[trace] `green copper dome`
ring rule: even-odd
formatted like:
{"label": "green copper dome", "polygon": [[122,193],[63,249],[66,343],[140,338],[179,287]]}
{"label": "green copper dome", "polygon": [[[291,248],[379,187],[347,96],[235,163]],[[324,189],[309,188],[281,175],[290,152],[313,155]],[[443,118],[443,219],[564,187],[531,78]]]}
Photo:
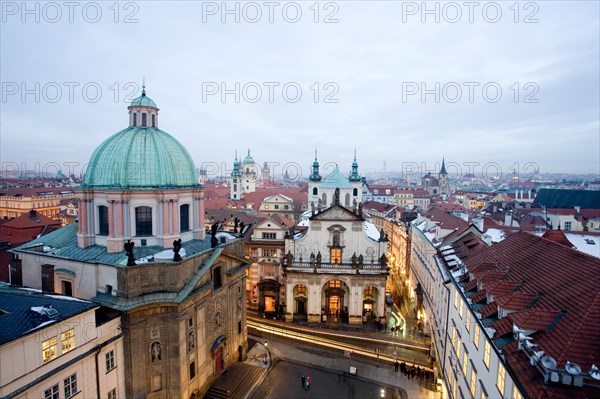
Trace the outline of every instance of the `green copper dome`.
{"label": "green copper dome", "polygon": [[133,126],[116,133],[103,142],[94,152],[87,166],[83,189],[108,189],[121,190],[126,189],[137,190],[194,188],[200,186],[198,182],[195,165],[189,153],[177,140],[167,133],[157,128]]}
{"label": "green copper dome", "polygon": [[150,107],[157,108],[156,103],[145,94],[145,89],[142,93],[142,95],[132,100],[130,106],[146,106]]}
{"label": "green copper dome", "polygon": [[249,164],[254,164],[255,162],[251,155],[250,154],[250,150],[248,150],[247,155],[244,159],[243,162],[244,165]]}

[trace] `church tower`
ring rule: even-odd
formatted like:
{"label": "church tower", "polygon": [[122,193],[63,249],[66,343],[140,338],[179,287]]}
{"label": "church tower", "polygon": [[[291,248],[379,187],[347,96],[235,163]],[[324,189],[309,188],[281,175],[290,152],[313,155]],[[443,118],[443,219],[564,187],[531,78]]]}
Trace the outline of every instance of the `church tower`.
{"label": "church tower", "polygon": [[247,154],[242,163],[242,193],[251,193],[256,191],[256,170],[255,172],[256,165],[254,160],[250,154],[249,148]]}
{"label": "church tower", "polygon": [[233,169],[231,174],[230,193],[230,198],[233,200],[240,200],[242,197],[242,175],[240,171],[241,165],[240,161],[238,159],[236,150],[235,160],[233,165]]}
{"label": "church tower", "polygon": [[270,170],[268,165],[265,161],[261,170],[261,185],[264,187],[270,186],[271,184],[270,174]]}
{"label": "church tower", "polygon": [[442,194],[446,194],[446,195],[450,194],[449,179],[448,174],[446,170],[445,164],[445,160],[443,157],[441,168],[438,177],[440,188],[440,193]]}
{"label": "church tower", "polygon": [[319,163],[317,159],[317,150],[315,147],[315,158],[312,164],[311,173],[309,177],[308,192],[308,204],[312,203],[317,206],[321,194],[319,188],[322,178],[319,173]]}

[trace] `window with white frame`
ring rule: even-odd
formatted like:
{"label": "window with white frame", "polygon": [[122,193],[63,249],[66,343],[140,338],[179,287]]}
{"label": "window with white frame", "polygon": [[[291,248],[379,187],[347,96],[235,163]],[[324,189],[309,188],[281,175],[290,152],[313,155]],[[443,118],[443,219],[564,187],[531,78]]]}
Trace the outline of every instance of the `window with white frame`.
{"label": "window with white frame", "polygon": [[112,351],[107,352],[105,356],[106,371],[107,373],[115,368],[115,359],[114,350],[110,350]]}
{"label": "window with white frame", "polygon": [[45,363],[57,357],[57,339],[58,338],[54,337],[42,342],[42,353],[43,363]]}
{"label": "window with white frame", "polygon": [[262,238],[265,239],[276,239],[276,233],[272,232],[263,232],[262,234]]}
{"label": "window with white frame", "polygon": [[466,319],[465,326],[467,331],[470,332],[471,317],[471,313],[472,312],[468,311],[466,313]]}
{"label": "window with white frame", "polygon": [[78,375],[74,374],[64,379],[64,389],[65,397],[66,399],[70,398],[75,395],[78,391],[77,386],[77,376]]}
{"label": "window with white frame", "polygon": [[69,330],[63,333],[61,333],[61,338],[62,354],[63,354],[69,351],[74,348],[75,344],[74,337],[74,329],[69,329]]}
{"label": "window with white frame", "polygon": [[570,221],[565,221],[564,224],[564,230],[566,231],[570,231],[572,227],[572,222]]}
{"label": "window with white frame", "polygon": [[489,370],[490,364],[490,358],[491,346],[488,340],[486,338],[484,345],[484,355],[483,360],[485,365]]}
{"label": "window with white frame", "polygon": [[115,399],[117,398],[116,393],[116,388],[114,388],[110,390],[107,395],[107,399]]}
{"label": "window with white frame", "polygon": [[44,399],[59,399],[59,385],[57,384],[49,388],[44,391]]}
{"label": "window with white frame", "polygon": [[498,362],[497,386],[498,389],[503,398],[504,397],[505,381],[505,369],[502,363]]}
{"label": "window with white frame", "polygon": [[476,389],[476,383],[477,373],[475,369],[473,367],[471,370],[470,391],[472,396],[475,397]]}

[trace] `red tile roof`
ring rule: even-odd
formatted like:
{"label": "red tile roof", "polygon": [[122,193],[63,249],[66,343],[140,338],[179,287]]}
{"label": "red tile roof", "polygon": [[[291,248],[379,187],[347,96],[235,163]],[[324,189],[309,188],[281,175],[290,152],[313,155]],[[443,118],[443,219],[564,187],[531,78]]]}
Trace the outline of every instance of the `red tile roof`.
{"label": "red tile roof", "polygon": [[[593,364],[600,364],[600,285],[600,262],[593,257],[526,232],[518,232],[491,247],[486,248],[465,260],[471,274],[483,283],[486,290],[493,279],[502,280],[494,288],[508,295],[512,283],[513,291],[529,296],[501,298],[508,303],[514,299],[521,308],[526,299],[535,298],[520,312],[510,313],[507,317],[521,328],[538,330],[531,336],[538,349],[557,360],[558,368],[564,368],[567,361],[574,362],[587,372]],[[508,364],[529,398],[598,397],[600,390],[587,387],[579,388],[554,384],[549,388],[544,383],[544,377],[530,362],[523,352],[518,350],[516,341],[501,348]],[[491,307],[499,304],[494,302],[477,310],[485,317],[492,314]],[[490,263],[495,266],[495,271],[488,271]],[[494,292],[496,300],[501,297]]]}

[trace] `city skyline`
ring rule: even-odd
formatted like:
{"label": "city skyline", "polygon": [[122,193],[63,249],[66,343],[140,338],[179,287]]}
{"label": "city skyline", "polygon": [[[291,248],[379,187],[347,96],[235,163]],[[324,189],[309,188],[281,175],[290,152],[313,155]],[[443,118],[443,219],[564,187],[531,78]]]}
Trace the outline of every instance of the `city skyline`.
{"label": "city skyline", "polygon": [[388,171],[405,171],[405,165],[423,164],[433,172],[441,161],[475,165],[480,174],[485,166],[497,164],[504,176],[516,167],[526,176],[534,164],[541,173],[597,173],[599,168],[598,34],[598,3],[534,2],[527,3],[479,2],[471,8],[462,3],[435,2],[425,11],[419,2],[348,2],[311,2],[237,3],[204,2],[164,3],[160,2],[80,3],[70,9],[60,3],[54,8],[38,3],[2,3],[2,98],[0,152],[2,168],[34,169],[53,163],[82,168],[100,143],[127,125],[127,102],[139,95],[144,77],[148,94],[160,108],[160,127],[185,145],[197,166],[217,164],[221,173],[231,169],[236,148],[242,158],[248,148],[258,164],[294,162],[306,177],[317,146],[321,165],[337,161],[342,172],[348,172],[356,147],[360,174],[383,170],[384,160]]}

